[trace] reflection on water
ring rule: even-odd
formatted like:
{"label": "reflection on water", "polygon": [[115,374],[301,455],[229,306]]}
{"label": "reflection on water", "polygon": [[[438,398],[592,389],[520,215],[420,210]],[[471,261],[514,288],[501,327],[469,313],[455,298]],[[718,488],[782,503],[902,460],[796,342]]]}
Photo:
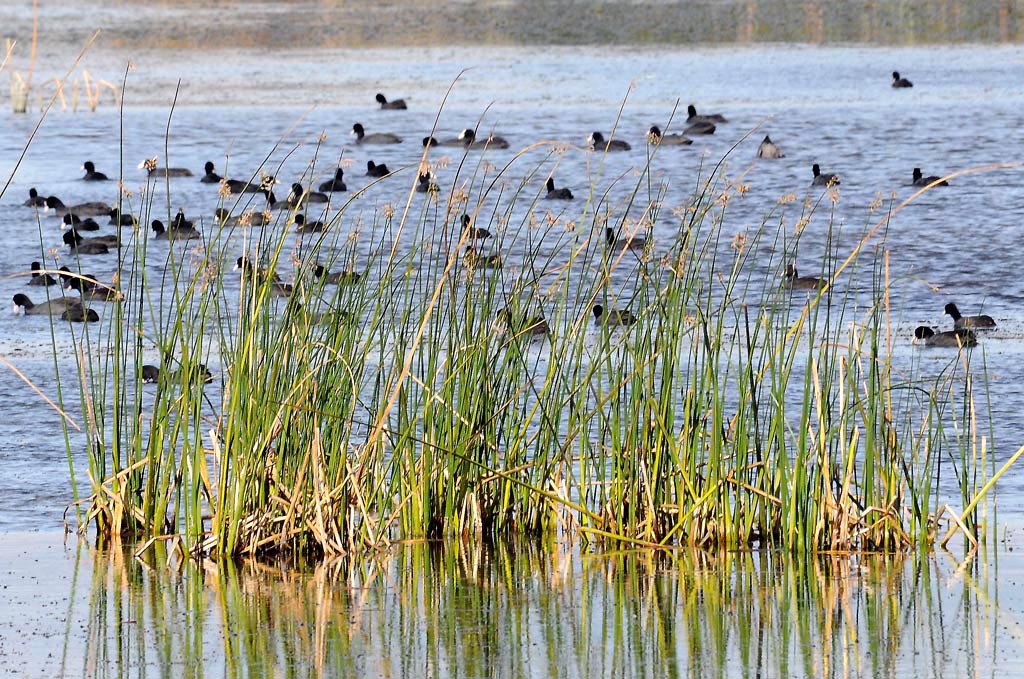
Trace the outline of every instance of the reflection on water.
{"label": "reflection on water", "polygon": [[963,561],[946,552],[919,559],[872,556],[826,555],[808,561],[774,553],[630,552],[604,554],[421,544],[402,545],[371,558],[318,565],[190,562],[179,565],[160,548],[146,562],[132,558],[130,550],[97,551],[81,543],[62,550],[41,545],[52,538],[29,538],[28,555],[10,570],[0,604],[0,626],[0,651],[23,676],[300,676],[489,677],[710,676],[935,677],[992,675],[996,666],[1008,676],[1021,669],[1021,637],[1012,612],[1020,608],[1019,593],[996,584],[1018,578],[1019,560],[1012,552],[990,562]]}

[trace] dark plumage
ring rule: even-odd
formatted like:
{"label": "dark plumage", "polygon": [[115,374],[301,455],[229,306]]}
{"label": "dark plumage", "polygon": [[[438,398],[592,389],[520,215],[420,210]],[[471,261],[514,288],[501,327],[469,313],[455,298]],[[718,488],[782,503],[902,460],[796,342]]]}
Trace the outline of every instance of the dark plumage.
{"label": "dark plumage", "polygon": [[110,209],[109,216],[109,224],[113,224],[119,226],[134,226],[137,222],[136,218],[129,213],[122,212],[119,208]]}
{"label": "dark plumage", "polygon": [[628,310],[620,310],[614,309],[606,311],[601,304],[595,304],[592,309],[596,324],[607,327],[626,326],[634,324],[636,320],[635,316]]}
{"label": "dark plumage", "polygon": [[481,240],[491,237],[492,234],[485,228],[471,227],[471,217],[467,214],[463,214],[461,218],[461,224],[463,232],[466,236],[468,238],[472,240]]}
{"label": "dark plumage", "polygon": [[678,145],[690,145],[694,142],[690,138],[682,134],[663,134],[658,126],[652,125],[648,131],[647,138],[649,143],[653,145],[667,146]]}
{"label": "dark plumage", "polygon": [[687,108],[688,115],[686,121],[689,125],[700,123],[725,123],[729,121],[721,114],[698,114],[694,105],[690,104]]}
{"label": "dark plumage", "polygon": [[201,233],[192,227],[190,222],[184,222],[188,226],[175,227],[173,226],[168,230],[160,220],[152,220],[151,227],[155,234],[154,237],[157,240],[183,240],[198,239],[202,237]]}
{"label": "dark plumage", "polygon": [[24,206],[37,207],[46,207],[46,198],[38,194],[37,189],[33,187],[29,191],[29,199],[24,202]]}
{"label": "dark plumage", "polygon": [[382,110],[407,110],[407,105],[404,99],[396,99],[389,102],[382,93],[377,93],[375,99]]}
{"label": "dark plumage", "polygon": [[614,139],[606,141],[601,132],[593,131],[587,140],[588,146],[597,151],[627,151],[631,150],[631,146],[625,141]]}
{"label": "dark plumage", "polygon": [[403,141],[398,135],[390,133],[380,133],[366,134],[364,127],[359,123],[354,123],[351,134],[355,136],[357,144],[397,144]]}
{"label": "dark plumage", "polygon": [[918,186],[927,186],[936,182],[937,182],[936,186],[947,186],[949,185],[947,181],[941,180],[941,177],[933,176],[924,177],[921,172],[920,168],[914,167],[912,174],[913,185]]}
{"label": "dark plumage", "polygon": [[460,134],[458,138],[466,149],[482,149],[486,148],[495,149],[508,149],[510,145],[508,141],[502,137],[494,135],[490,135],[485,139],[477,139],[475,130],[466,127]]}
{"label": "dark plumage", "polygon": [[33,261],[31,264],[31,269],[32,273],[30,278],[27,282],[28,285],[37,286],[50,286],[58,284],[60,282],[51,275],[47,273],[42,273],[43,269],[39,261]]}
{"label": "dark plumage", "polygon": [[555,200],[573,200],[574,197],[570,189],[566,188],[555,188],[553,177],[548,177],[546,181],[546,191],[545,198]]}
{"label": "dark plumage", "polygon": [[342,192],[347,191],[347,186],[343,180],[344,172],[343,168],[339,167],[335,171],[334,178],[321,183],[318,188],[320,192]]}
{"label": "dark plumage", "polygon": [[76,307],[70,307],[60,314],[61,320],[72,322],[97,322],[100,320],[98,314],[95,310],[81,306]]}
{"label": "dark plumage", "polygon": [[215,172],[215,166],[213,162],[207,161],[204,166],[204,170],[205,174],[201,177],[200,182],[203,183],[219,183],[222,181],[222,177]]}
{"label": "dark plumage", "polygon": [[85,238],[73,228],[63,233],[63,242],[78,254],[107,254],[110,247],[118,247],[119,241],[117,235]]}
{"label": "dark plumage", "polygon": [[625,249],[638,250],[642,250],[646,248],[649,241],[646,237],[634,235],[623,238],[618,238],[614,229],[610,227],[605,227],[605,239],[609,248],[617,250]]}
{"label": "dark plumage", "polygon": [[36,304],[26,295],[20,293],[13,296],[14,309],[16,313],[20,311],[26,315],[59,315],[70,308],[81,306],[81,300],[70,297],[60,297],[54,298],[42,303]]}
{"label": "dark plumage", "polygon": [[62,224],[67,227],[72,227],[79,231],[96,231],[100,229],[100,225],[93,218],[87,218],[83,219],[76,214],[69,212],[62,217]]}
{"label": "dark plumage", "polygon": [[901,77],[899,71],[894,71],[892,74],[892,88],[909,88],[913,87],[912,82],[905,78]]}
{"label": "dark plumage", "polygon": [[388,175],[390,172],[385,164],[376,164],[372,161],[367,161],[367,170],[366,175],[371,177],[378,178]]}
{"label": "dark plumage", "polygon": [[109,179],[106,174],[96,171],[95,166],[92,161],[86,161],[81,168],[86,173],[83,178],[86,181],[105,181]]}
{"label": "dark plumage", "polygon": [[314,269],[314,276],[319,280],[327,284],[343,284],[356,283],[360,281],[361,276],[358,272],[350,271],[329,272],[324,266],[317,264]]}
{"label": "dark plumage", "polygon": [[436,193],[439,191],[439,187],[436,183],[432,181],[431,172],[421,173],[418,175],[417,184],[415,188],[416,192],[421,193]]}
{"label": "dark plumage", "polygon": [[838,175],[827,173],[822,173],[818,164],[816,162],[812,167],[813,178],[812,182],[812,186],[816,185],[820,186],[839,185],[840,181]]}
{"label": "dark plumage", "polygon": [[65,205],[60,199],[55,196],[48,196],[45,200],[47,211],[52,210],[59,215],[71,213],[84,217],[90,217],[108,215],[112,207],[108,204],[97,201],[82,203],[69,206]]}
{"label": "dark plumage", "polygon": [[915,342],[920,339],[925,346],[944,347],[974,347],[977,343],[976,336],[970,330],[964,329],[958,329],[936,333],[933,329],[927,326],[919,326],[914,330]]}
{"label": "dark plumage", "polygon": [[826,285],[826,281],[816,277],[812,277],[808,276],[804,277],[799,276],[796,266],[792,264],[788,264],[783,273],[784,283],[788,286],[794,289],[821,289]]}
{"label": "dark plumage", "polygon": [[944,308],[944,313],[948,315],[953,319],[955,328],[958,329],[968,328],[973,329],[991,329],[996,327],[996,322],[991,316],[985,315],[962,316],[955,303],[947,303]]}
{"label": "dark plumage", "polygon": [[322,221],[318,221],[307,222],[304,214],[298,213],[293,218],[293,222],[295,225],[295,232],[302,234],[308,234],[321,233],[325,230],[326,226]]}
{"label": "dark plumage", "polygon": [[158,158],[155,156],[141,162],[138,166],[139,169],[145,169],[148,176],[158,175],[159,176],[164,175],[168,177],[189,177],[194,176],[192,171],[186,168],[162,168],[158,166]]}

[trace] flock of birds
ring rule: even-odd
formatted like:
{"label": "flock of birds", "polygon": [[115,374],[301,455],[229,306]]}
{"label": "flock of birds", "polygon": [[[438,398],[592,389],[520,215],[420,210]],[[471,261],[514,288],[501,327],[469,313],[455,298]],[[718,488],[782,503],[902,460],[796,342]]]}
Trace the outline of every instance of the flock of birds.
{"label": "flock of birds", "polygon": [[[348,191],[343,168],[339,166],[332,177],[313,188],[294,182],[287,196],[280,199],[274,194],[275,177],[264,175],[259,181],[221,177],[213,162],[206,162],[199,183],[216,185],[223,194],[264,193],[267,209],[234,215],[219,207],[214,216],[217,226],[267,225],[274,210],[289,210],[297,234],[320,234],[329,227],[321,221],[307,219],[302,211],[307,205],[330,203],[333,194]],[[52,315],[71,322],[99,321],[99,315],[87,303],[119,299],[122,294],[114,285],[102,283],[96,276],[73,272],[64,265],[54,276],[34,260],[28,286],[59,286],[78,295],[50,297],[47,302],[35,303],[24,293],[14,295],[15,313]],[[83,232],[96,232],[102,227],[96,218],[107,218],[115,226],[135,226],[136,218],[103,201],[67,205],[56,196],[44,196],[33,187],[25,204],[60,216],[66,229],[62,239],[74,255],[104,254],[121,246],[120,234],[83,236]],[[996,327],[990,316],[962,316],[954,303],[944,307],[955,323],[953,330],[938,332],[924,325],[915,329],[915,340],[930,346],[962,347],[976,345],[976,330]],[[693,144],[693,137],[714,134],[718,126],[729,121],[721,114],[699,114],[694,105],[689,105],[683,132],[664,135],[657,126],[651,126],[645,135],[648,145],[685,146]],[[469,243],[462,254],[464,265],[473,269],[501,267],[501,255],[479,252],[476,244],[491,236],[488,230],[472,226],[470,216],[463,214],[461,225]],[[492,134],[480,139],[469,127],[453,138],[423,137],[422,147],[452,147],[467,151],[477,149],[507,149],[511,145],[505,138]],[[189,240],[203,237],[181,209],[168,225],[156,219],[149,224],[155,240]],[[257,268],[246,254],[237,258],[236,265],[249,280],[268,283],[275,295],[291,295],[292,287],[273,273]],[[356,146],[400,144],[403,137],[390,132],[370,132],[359,122],[350,130]],[[591,309],[597,325],[630,326],[637,318],[627,309],[605,309],[597,303]],[[548,326],[542,317],[514,320],[506,309],[500,315],[512,331],[535,335],[547,334]],[[607,153],[632,150],[629,142],[616,138],[606,139],[600,131],[593,131],[586,140],[590,150]],[[622,238],[610,227],[605,229],[606,245],[611,249],[645,250],[650,243],[642,235]],[[827,284],[820,278],[799,276],[795,265],[789,264],[783,274],[784,284],[794,289],[817,290]],[[156,158],[149,158],[139,165],[151,177],[196,177],[189,168],[160,167]],[[350,271],[330,272],[317,263],[314,275],[327,285],[358,282],[360,274]],[[771,160],[786,157],[782,149],[767,134],[757,148],[757,158]],[[556,186],[553,176],[547,177],[544,198],[551,200],[574,200],[571,189]],[[823,172],[816,162],[812,167],[812,186],[830,187],[840,184],[839,175]],[[925,176],[919,167],[912,170],[912,184],[919,187],[949,185],[938,176]],[[83,182],[109,182],[110,178],[89,160],[83,164]],[[418,173],[416,192],[438,192],[438,188],[431,171]],[[372,180],[391,174],[386,165],[367,160],[365,176]],[[375,95],[381,110],[406,110],[404,99],[389,100],[382,94]],[[893,71],[892,88],[913,88],[912,82]]]}

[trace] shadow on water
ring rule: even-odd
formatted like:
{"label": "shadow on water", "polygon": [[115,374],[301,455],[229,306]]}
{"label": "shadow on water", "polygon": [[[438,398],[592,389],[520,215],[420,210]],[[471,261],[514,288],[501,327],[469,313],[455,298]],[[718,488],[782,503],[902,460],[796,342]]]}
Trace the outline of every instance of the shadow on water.
{"label": "shadow on water", "polygon": [[[1012,588],[1001,596],[995,580],[1020,570],[1014,554],[1003,555],[1000,562],[959,561],[946,551],[927,557],[844,554],[803,559],[773,552],[623,552],[598,555],[576,551],[406,544],[369,558],[323,562],[314,566],[285,562],[179,562],[160,547],[145,560],[133,559],[131,549],[95,550],[84,543],[56,549],[32,545],[9,578],[2,617],[25,625],[17,644],[0,644],[4,655],[28,676],[117,676],[151,672],[163,676],[398,676],[402,677],[793,676],[980,676],[1010,669],[1022,657]],[[40,598],[51,599],[55,580],[68,579],[70,597],[37,614]],[[20,618],[19,600],[38,619]]]}

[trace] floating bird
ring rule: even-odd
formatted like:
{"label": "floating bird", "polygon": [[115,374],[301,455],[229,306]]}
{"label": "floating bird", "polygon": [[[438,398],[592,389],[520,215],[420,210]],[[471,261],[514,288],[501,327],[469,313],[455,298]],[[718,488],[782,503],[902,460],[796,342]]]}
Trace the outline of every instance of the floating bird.
{"label": "floating bird", "polygon": [[595,321],[598,325],[606,327],[628,326],[634,324],[636,319],[632,312],[628,310],[620,310],[614,309],[606,311],[601,304],[595,304],[592,309]]}
{"label": "floating bird", "polygon": [[537,337],[549,334],[550,329],[546,319],[542,316],[535,316],[527,318],[514,318],[510,310],[503,308],[498,311],[498,317],[504,324],[507,330],[517,336],[532,336]]}
{"label": "floating bird", "polygon": [[79,306],[81,307],[70,307],[60,314],[60,319],[71,322],[97,322],[100,320],[98,314],[95,310]]}
{"label": "floating bird", "polygon": [[570,189],[566,188],[555,188],[553,177],[549,176],[546,181],[546,193],[544,197],[547,199],[556,200],[573,200],[574,197]]}
{"label": "floating bird", "polygon": [[62,266],[59,271],[63,285],[66,289],[78,291],[82,300],[97,301],[111,301],[122,298],[122,294],[113,287],[103,284],[93,274],[81,275],[74,275],[67,266]]}
{"label": "floating bird", "polygon": [[202,238],[202,234],[191,226],[191,222],[186,222],[187,226],[176,227],[172,225],[171,229],[166,229],[161,220],[152,220],[151,227],[155,234],[154,238],[157,240],[185,240],[198,239]]}
{"label": "floating bird", "polygon": [[295,231],[300,234],[310,234],[321,233],[326,229],[326,225],[322,221],[318,221],[307,222],[304,214],[298,213],[293,218],[293,222],[295,225]]}
{"label": "floating bird", "polygon": [[86,161],[83,165],[81,169],[87,172],[83,178],[86,181],[105,181],[109,179],[106,174],[96,171],[94,163],[91,161]]}
{"label": "floating bird", "polygon": [[159,175],[164,175],[168,177],[189,177],[194,176],[192,171],[186,168],[160,168],[158,165],[158,159],[156,155],[141,162],[138,166],[139,169],[145,169],[148,176]]}
{"label": "floating bird", "polygon": [[13,310],[15,314],[22,313],[25,315],[59,315],[70,308],[77,307],[81,307],[81,300],[71,297],[60,297],[54,298],[42,303],[36,304],[26,295],[20,293],[13,296]]}
{"label": "floating bird", "polygon": [[936,186],[947,186],[949,185],[947,181],[941,180],[941,177],[933,176],[924,177],[921,172],[920,168],[914,167],[912,175],[913,185],[918,186],[927,186],[936,183]]}
{"label": "floating bird", "polygon": [[899,72],[895,71],[892,74],[892,88],[909,88],[913,87],[912,82],[905,78],[901,77]]}
{"label": "floating bird", "polygon": [[794,289],[820,289],[826,286],[826,281],[820,278],[807,276],[803,277],[799,276],[796,266],[788,263],[783,273],[784,284]]}
{"label": "floating bird", "polygon": [[24,202],[24,206],[35,207],[46,207],[46,198],[38,194],[37,189],[33,187],[29,191],[29,199]]}
{"label": "floating bird", "polygon": [[590,148],[597,151],[627,151],[631,150],[631,146],[625,141],[614,139],[606,141],[601,132],[593,131],[587,139],[587,143]]}
{"label": "floating bird", "polygon": [[355,136],[357,144],[397,144],[403,141],[398,135],[390,133],[382,133],[366,134],[362,124],[355,123],[350,133]]}
{"label": "floating bird", "polygon": [[37,286],[50,286],[58,284],[60,282],[51,275],[47,273],[43,273],[42,267],[39,261],[33,261],[31,264],[31,276],[27,283],[28,285]]}
{"label": "floating bird", "polygon": [[475,269],[488,268],[502,268],[502,260],[500,254],[491,254],[487,255],[480,253],[472,246],[466,246],[463,258],[464,267]]}
{"label": "floating bird", "polygon": [[314,270],[314,276],[319,280],[327,284],[348,284],[360,282],[361,276],[358,272],[350,271],[329,272],[323,265],[316,264]]}
{"label": "floating bird", "polygon": [[344,172],[343,168],[339,167],[336,168],[334,178],[323,182],[318,187],[320,192],[343,192],[347,191],[347,186],[343,180]]}
{"label": "floating bird", "polygon": [[62,218],[62,224],[67,227],[72,227],[80,231],[95,231],[99,230],[100,226],[98,222],[91,218],[87,218],[83,219],[76,214],[68,212]]}
{"label": "floating bird", "polygon": [[944,308],[944,313],[950,316],[953,320],[955,329],[962,329],[966,328],[975,329],[991,329],[996,327],[996,322],[991,316],[985,315],[962,316],[955,303],[947,303]]}
{"label": "floating bird", "polygon": [[649,129],[647,135],[648,142],[653,145],[663,146],[684,145],[691,145],[693,140],[682,134],[663,134],[658,126],[652,125]]}
{"label": "floating bird", "polygon": [[416,186],[415,191],[419,193],[436,193],[440,191],[438,184],[432,181],[432,175],[429,171],[425,173],[419,173]]}
{"label": "floating bird", "polygon": [[388,101],[382,93],[377,93],[375,99],[380,106],[380,110],[407,110],[407,105],[404,99],[399,99]]}
{"label": "floating bird", "polygon": [[763,159],[776,159],[783,158],[785,154],[783,152],[780,147],[775,144],[767,134],[760,144],[757,150],[757,157]]}
{"label": "floating bird", "polygon": [[372,160],[367,162],[367,170],[366,175],[375,178],[387,176],[390,172],[386,165],[387,164],[375,164]]}
{"label": "floating bird", "polygon": [[78,254],[107,254],[110,247],[119,247],[119,237],[116,235],[85,238],[76,229],[71,229],[63,233],[63,242]]}
{"label": "floating bird", "polygon": [[476,139],[476,133],[473,129],[467,128],[460,133],[458,138],[462,145],[468,149],[482,149],[486,148],[495,149],[506,149],[510,146],[508,141],[502,137],[493,135],[488,136],[486,139],[480,140]]}
{"label": "floating bird", "polygon": [[812,167],[813,178],[812,182],[812,186],[817,185],[829,186],[830,185],[839,185],[840,181],[838,175],[829,173],[825,174],[821,173],[819,165],[816,162]]}
{"label": "floating bird", "polygon": [[606,242],[609,248],[615,250],[627,249],[634,250],[644,250],[650,242],[648,238],[641,236],[635,234],[624,238],[618,238],[614,229],[610,227],[605,227],[605,236]]}
{"label": "floating bird", "polygon": [[49,196],[45,199],[46,207],[46,211],[53,210],[55,214],[60,215],[71,213],[84,217],[91,217],[109,215],[110,211],[113,209],[111,205],[98,201],[87,202],[69,206],[65,205],[60,199],[55,196]]}
{"label": "floating bird", "polygon": [[687,108],[688,118],[687,116],[686,122],[691,125],[701,123],[713,123],[715,124],[728,122],[726,118],[720,114],[698,114],[694,105],[690,104]]}
{"label": "floating bird", "polygon": [[461,218],[461,224],[464,234],[470,239],[475,240],[479,239],[480,240],[491,237],[492,234],[486,228],[471,227],[471,217],[467,214],[463,214]]}
{"label": "floating bird", "polygon": [[223,178],[215,172],[215,166],[213,162],[207,161],[204,166],[204,170],[205,174],[201,177],[200,182],[203,183],[220,183]]}
{"label": "floating bird", "polygon": [[974,347],[977,343],[976,335],[969,330],[961,328],[950,331],[945,331],[936,333],[933,329],[927,326],[919,326],[914,330],[915,344],[917,340],[921,340],[925,346],[944,347]]}

